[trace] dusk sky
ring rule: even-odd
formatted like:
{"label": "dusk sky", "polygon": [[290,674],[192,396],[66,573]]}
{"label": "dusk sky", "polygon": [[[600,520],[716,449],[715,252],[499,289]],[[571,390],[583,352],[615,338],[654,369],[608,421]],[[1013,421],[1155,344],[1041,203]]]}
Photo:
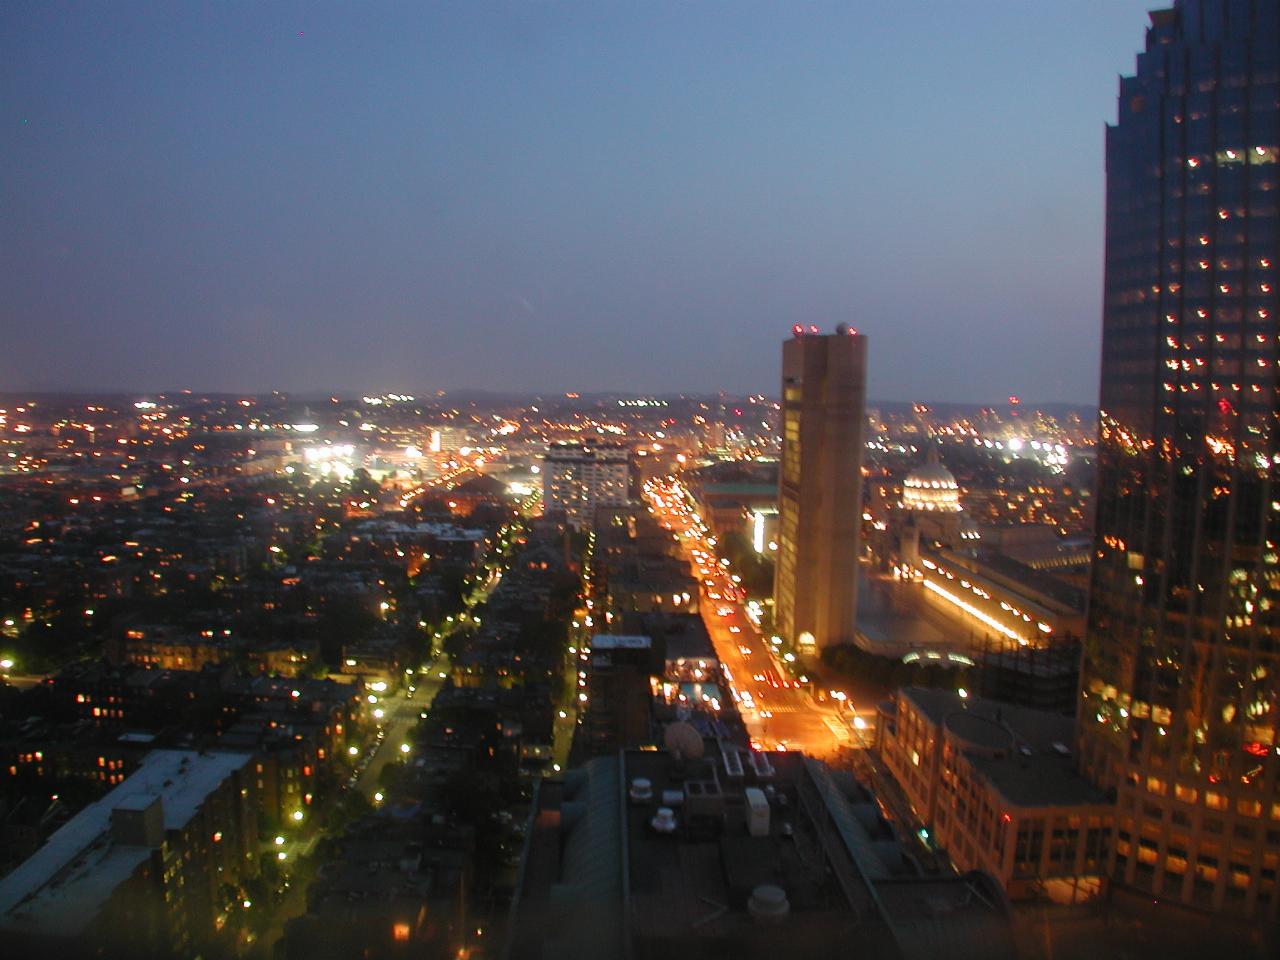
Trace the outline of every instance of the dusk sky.
{"label": "dusk sky", "polygon": [[1152,3],[1137,0],[798,2],[235,3],[6,1],[0,21],[0,389],[425,391],[439,388],[777,392],[780,343],[793,323],[849,323],[870,336],[870,397],[901,400],[1096,401],[1101,297],[1104,123],[1114,120],[1118,74],[1132,72]]}

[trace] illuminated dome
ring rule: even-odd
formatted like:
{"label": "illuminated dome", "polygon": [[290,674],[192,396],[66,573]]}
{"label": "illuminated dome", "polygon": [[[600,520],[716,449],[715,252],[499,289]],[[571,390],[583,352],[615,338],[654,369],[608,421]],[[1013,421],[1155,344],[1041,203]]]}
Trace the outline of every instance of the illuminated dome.
{"label": "illuminated dome", "polygon": [[959,499],[959,487],[953,475],[938,461],[935,449],[931,448],[926,463],[912,471],[903,482],[902,506],[907,510],[949,513],[960,512],[962,508]]}

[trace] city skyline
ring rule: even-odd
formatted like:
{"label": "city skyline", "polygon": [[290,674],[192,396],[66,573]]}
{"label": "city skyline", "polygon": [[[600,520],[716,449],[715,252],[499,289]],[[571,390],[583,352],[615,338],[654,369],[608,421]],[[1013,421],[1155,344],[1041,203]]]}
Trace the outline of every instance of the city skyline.
{"label": "city skyline", "polygon": [[756,0],[365,5],[315,0],[236,5],[18,0],[0,12],[0,647],[0,939],[7,957],[196,956],[219,960],[390,960],[837,956],[977,960],[1280,955],[1280,0],[1110,0],[779,4]]}
{"label": "city skyline", "polygon": [[871,397],[990,403],[1014,392],[1033,402],[1092,402],[1096,396],[1097,296],[1101,251],[1100,157],[1113,77],[1132,64],[1129,35],[1146,4],[1100,4],[1009,6],[970,11],[909,4],[868,24],[858,11],[821,6],[783,12],[754,6],[645,9],[511,8],[390,11],[362,22],[324,6],[202,11],[140,6],[89,15],[52,5],[8,6],[0,82],[8,112],[1,281],[16,293],[0,313],[9,341],[0,376],[12,388],[267,392],[458,389],[597,390],[611,383],[640,392],[769,390],[775,336],[794,322],[853,323],[872,340]]}

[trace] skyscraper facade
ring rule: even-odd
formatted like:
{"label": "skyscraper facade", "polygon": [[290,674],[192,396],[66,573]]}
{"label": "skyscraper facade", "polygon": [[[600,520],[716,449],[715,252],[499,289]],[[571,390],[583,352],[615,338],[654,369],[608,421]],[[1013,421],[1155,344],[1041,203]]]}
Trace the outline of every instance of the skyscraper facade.
{"label": "skyscraper facade", "polygon": [[1079,716],[1081,768],[1116,794],[1118,817],[1110,865],[1116,882],[1166,900],[1253,919],[1276,918],[1280,839],[1280,414],[1277,389],[1277,204],[1280,199],[1280,3],[1275,0],[1185,0],[1153,14],[1135,76],[1121,78],[1118,123],[1107,130],[1106,253],[1095,554]]}
{"label": "skyscraper facade", "polygon": [[861,514],[861,471],[865,417],[866,339],[842,324],[834,335],[820,335],[815,327],[794,327],[794,337],[783,344],[782,383],[782,460],[779,476],[779,547],[775,572],[774,609],[776,629],[806,653],[853,641]]}

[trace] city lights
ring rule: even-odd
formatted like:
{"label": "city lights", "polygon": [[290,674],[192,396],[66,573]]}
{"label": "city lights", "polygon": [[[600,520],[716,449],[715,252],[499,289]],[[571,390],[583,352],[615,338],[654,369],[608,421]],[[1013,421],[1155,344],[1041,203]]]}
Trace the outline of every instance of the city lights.
{"label": "city lights", "polygon": [[1280,155],[1275,119],[1280,0],[1177,0],[1156,11],[987,10],[859,9],[678,9],[654,16],[580,2],[486,12],[482,31],[449,5],[399,10],[324,8],[287,21],[262,9],[213,10],[174,23],[121,5],[104,18],[12,17],[18,167],[3,274],[14,320],[0,410],[0,677],[6,750],[0,942],[24,955],[230,955],[610,956],[1020,954],[1253,956],[1275,952],[1280,835],[1280,670],[1273,644],[1280,594],[1280,334],[1276,328]]}

